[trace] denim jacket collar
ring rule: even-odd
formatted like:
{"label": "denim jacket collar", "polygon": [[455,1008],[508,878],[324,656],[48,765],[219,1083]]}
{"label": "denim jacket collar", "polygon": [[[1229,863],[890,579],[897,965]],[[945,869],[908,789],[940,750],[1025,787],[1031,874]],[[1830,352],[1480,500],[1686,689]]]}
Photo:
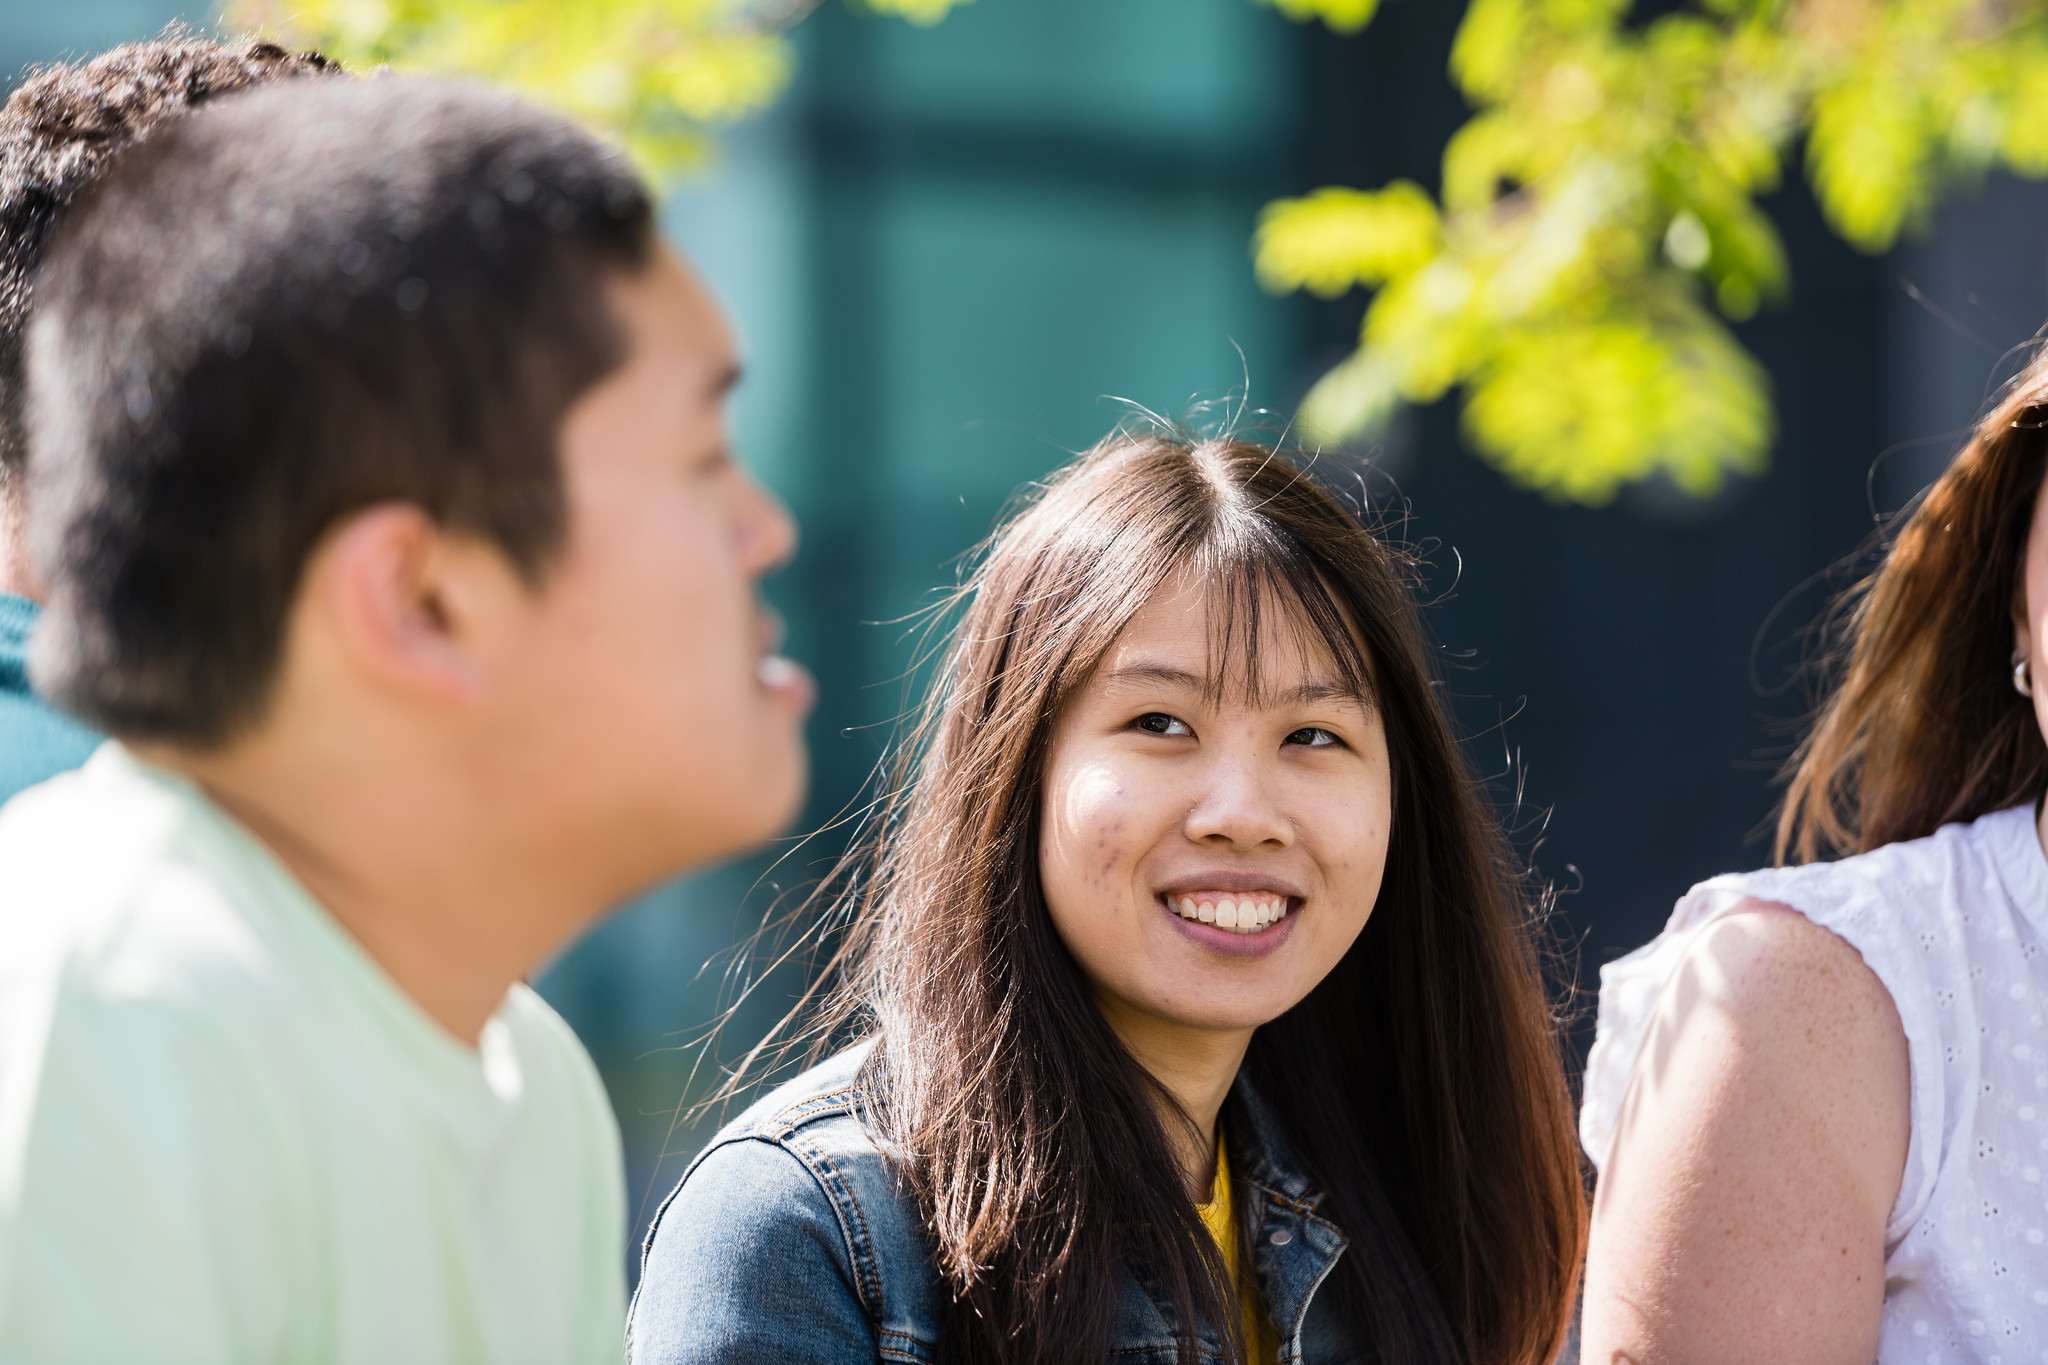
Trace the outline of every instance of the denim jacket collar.
{"label": "denim jacket collar", "polygon": [[[1239,1176],[1248,1186],[1254,1270],[1268,1315],[1281,1341],[1280,1361],[1285,1365],[1305,1359],[1304,1334],[1311,1302],[1349,1244],[1341,1229],[1317,1212],[1325,1197],[1303,1171],[1277,1120],[1242,1073],[1234,1083],[1235,1116],[1249,1123],[1236,1146],[1251,1158]],[[1121,1361],[1176,1360],[1178,1337],[1170,1299],[1160,1282],[1134,1268],[1126,1274],[1120,1306]],[[1217,1334],[1212,1324],[1199,1324],[1196,1339],[1204,1354],[1222,1356]],[[1324,1352],[1312,1352],[1305,1358],[1322,1358]]]}
{"label": "denim jacket collar", "polygon": [[[720,1341],[719,1355],[674,1358],[770,1360],[805,1354],[798,1347],[836,1332],[844,1350],[830,1358],[933,1365],[947,1291],[933,1263],[931,1240],[897,1167],[861,1118],[865,1103],[860,1071],[867,1049],[856,1047],[821,1065],[760,1101],[713,1139],[665,1203],[648,1238],[646,1269],[633,1312],[630,1358],[636,1362],[670,1359],[681,1343]],[[1325,1198],[1305,1174],[1272,1112],[1241,1076],[1227,1111],[1260,1298],[1281,1341],[1281,1365],[1364,1365],[1375,1353],[1354,1334],[1327,1281],[1348,1246],[1345,1235],[1321,1213]],[[1117,1269],[1117,1318],[1109,1360],[1114,1365],[1178,1365],[1178,1325],[1162,1287],[1126,1261]],[[1215,1325],[1199,1324],[1194,1337],[1205,1362],[1221,1357]],[[716,1309],[706,1307],[703,1280],[726,1276]],[[762,1350],[736,1356],[727,1348],[741,1339]]]}

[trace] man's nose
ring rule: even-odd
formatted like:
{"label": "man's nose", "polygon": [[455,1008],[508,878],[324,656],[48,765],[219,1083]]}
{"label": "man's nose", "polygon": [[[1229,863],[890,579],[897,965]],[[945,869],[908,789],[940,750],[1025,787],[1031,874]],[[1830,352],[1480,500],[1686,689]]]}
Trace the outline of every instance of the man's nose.
{"label": "man's nose", "polygon": [[745,568],[754,576],[764,576],[788,563],[795,553],[799,538],[797,523],[786,505],[745,470],[740,470],[737,477],[740,481],[737,512],[739,553]]}

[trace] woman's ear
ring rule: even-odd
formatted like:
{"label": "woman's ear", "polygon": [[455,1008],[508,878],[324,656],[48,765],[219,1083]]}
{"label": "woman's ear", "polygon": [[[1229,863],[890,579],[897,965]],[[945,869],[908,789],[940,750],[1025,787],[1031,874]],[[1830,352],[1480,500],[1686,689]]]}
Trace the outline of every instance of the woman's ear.
{"label": "woman's ear", "polygon": [[2014,659],[2032,659],[2031,627],[2028,618],[2026,585],[2023,565],[2021,574],[2014,585],[2010,605],[2010,611],[2014,632]]}
{"label": "woman's ear", "polygon": [[375,506],[349,517],[323,541],[310,558],[294,627],[317,630],[350,670],[377,688],[410,694],[421,700],[462,703],[482,692],[488,675],[490,601],[503,593],[504,584],[488,580],[511,580],[516,592],[516,574],[496,550],[475,537],[449,532],[415,504],[392,503]]}

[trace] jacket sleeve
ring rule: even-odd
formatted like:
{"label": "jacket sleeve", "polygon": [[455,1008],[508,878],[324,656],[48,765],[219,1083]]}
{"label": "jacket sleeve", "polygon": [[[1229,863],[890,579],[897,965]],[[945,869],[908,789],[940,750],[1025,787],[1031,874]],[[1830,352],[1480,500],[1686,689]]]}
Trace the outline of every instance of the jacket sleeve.
{"label": "jacket sleeve", "polygon": [[628,1329],[628,1361],[633,1365],[869,1365],[878,1359],[875,1335],[858,1294],[847,1240],[834,1205],[811,1171],[792,1153],[764,1139],[740,1139],[715,1148],[699,1160],[668,1200],[650,1231]]}

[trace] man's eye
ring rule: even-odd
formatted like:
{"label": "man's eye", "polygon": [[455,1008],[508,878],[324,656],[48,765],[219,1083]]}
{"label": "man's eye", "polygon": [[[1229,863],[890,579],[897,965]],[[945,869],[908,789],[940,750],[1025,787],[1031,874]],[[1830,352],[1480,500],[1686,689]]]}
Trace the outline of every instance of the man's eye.
{"label": "man's eye", "polygon": [[1168,714],[1155,712],[1142,715],[1134,722],[1134,727],[1146,732],[1161,735],[1192,735],[1192,730],[1186,723]]}
{"label": "man's eye", "polygon": [[1306,747],[1326,747],[1342,744],[1334,733],[1318,727],[1304,727],[1288,735],[1284,743],[1299,745]]}

